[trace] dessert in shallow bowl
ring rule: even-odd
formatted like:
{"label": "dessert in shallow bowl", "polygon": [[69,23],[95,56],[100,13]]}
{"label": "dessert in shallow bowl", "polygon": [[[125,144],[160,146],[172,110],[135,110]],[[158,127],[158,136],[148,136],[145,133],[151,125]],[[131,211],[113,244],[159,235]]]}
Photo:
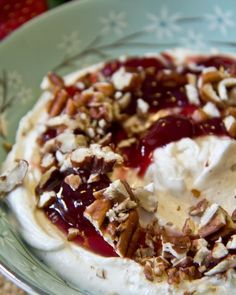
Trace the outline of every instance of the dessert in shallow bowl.
{"label": "dessert in shallow bowl", "polygon": [[[234,180],[235,176],[235,155],[236,117],[235,113],[236,59],[230,52],[234,45],[229,29],[235,25],[227,9],[204,4],[210,12],[203,15],[201,6],[194,12],[186,4],[181,12],[175,5],[162,7],[149,1],[149,6],[145,6],[146,18],[139,24],[129,23],[128,13],[133,14],[131,2],[84,1],[69,5],[35,21],[8,39],[0,49],[1,57],[12,54],[12,61],[2,59],[3,70],[1,82],[2,104],[1,129],[4,147],[9,147],[7,128],[13,131],[25,111],[31,109],[21,120],[17,133],[16,142],[3,164],[0,186],[7,207],[2,203],[1,220],[2,268],[13,276],[17,272],[18,279],[40,294],[78,294],[82,293],[101,294],[227,294],[235,292],[235,237],[236,232],[235,215],[236,206]],[[187,42],[186,22],[194,30],[197,21],[213,30],[210,38],[205,30],[202,41],[194,45]],[[89,41],[86,23],[77,33],[72,30],[85,13],[91,17],[91,6],[98,12],[98,19],[88,17],[89,21],[102,26],[100,32],[89,31]],[[34,60],[33,54],[36,37],[41,41],[40,30],[50,30],[47,42],[42,42],[39,57],[42,63]],[[25,41],[25,50],[22,54],[22,66],[14,60],[12,45]],[[61,19],[71,19],[75,22],[56,31],[48,23],[58,24]],[[34,103],[26,100],[30,90],[31,86],[33,95],[38,96]],[[13,97],[28,105],[15,112],[17,104]],[[144,13],[141,4],[136,12],[136,17]],[[197,50],[171,49],[175,47],[192,47]],[[37,64],[37,70],[34,76],[28,72]],[[23,73],[22,78],[14,68],[17,64]],[[221,53],[210,50],[218,45]],[[227,21],[218,17],[227,13]],[[88,58],[91,66],[82,65]],[[64,32],[61,44],[57,40]],[[228,39],[222,40],[221,31]],[[158,40],[153,43],[154,34]]]}

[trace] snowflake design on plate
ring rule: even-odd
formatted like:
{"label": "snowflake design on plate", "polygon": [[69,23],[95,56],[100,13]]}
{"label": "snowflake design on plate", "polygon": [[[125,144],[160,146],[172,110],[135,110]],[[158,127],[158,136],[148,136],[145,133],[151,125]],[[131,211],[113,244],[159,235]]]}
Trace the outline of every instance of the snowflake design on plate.
{"label": "snowflake design on plate", "polygon": [[233,20],[233,15],[232,11],[226,11],[222,10],[219,6],[216,6],[212,14],[207,14],[206,17],[208,19],[209,23],[209,29],[213,31],[220,31],[225,36],[230,28],[234,27],[235,23]]}
{"label": "snowflake design on plate", "polygon": [[74,31],[69,34],[63,36],[61,41],[58,46],[59,48],[65,52],[65,55],[70,55],[78,51],[80,47],[81,43],[81,40],[79,39],[79,35],[77,31]]}
{"label": "snowflake design on plate", "polygon": [[17,71],[13,71],[8,73],[8,86],[11,90],[12,89],[16,90],[22,87],[22,78]]}
{"label": "snowflake design on plate", "polygon": [[152,13],[148,13],[147,16],[150,22],[146,27],[146,31],[151,32],[155,34],[157,38],[162,39],[168,37],[168,38],[173,36],[173,34],[178,32],[182,29],[181,28],[178,24],[178,20],[180,19],[180,15],[177,13],[170,15],[166,7],[162,7],[158,15]]}
{"label": "snowflake design on plate", "polygon": [[185,36],[184,36],[180,39],[181,45],[185,47],[186,48],[190,48],[196,50],[200,50],[204,48],[205,47],[205,43],[203,39],[203,35],[194,31],[190,30],[188,30]]}
{"label": "snowflake design on plate", "polygon": [[100,22],[102,26],[102,30],[101,31],[103,34],[114,33],[118,35],[121,35],[126,27],[127,27],[126,14],[125,12],[119,12],[119,13],[112,11],[110,11],[108,15],[105,16],[100,18]]}
{"label": "snowflake design on plate", "polygon": [[21,89],[18,94],[18,96],[20,99],[22,103],[23,104],[24,104],[31,100],[33,96],[32,90],[29,88],[21,88]]}

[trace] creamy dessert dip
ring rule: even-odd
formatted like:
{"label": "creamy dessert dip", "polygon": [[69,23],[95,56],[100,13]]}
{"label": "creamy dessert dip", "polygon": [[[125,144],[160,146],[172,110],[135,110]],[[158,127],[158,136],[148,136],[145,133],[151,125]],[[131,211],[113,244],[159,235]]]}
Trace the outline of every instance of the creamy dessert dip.
{"label": "creamy dessert dip", "polygon": [[236,294],[236,140],[236,59],[228,55],[196,55],[183,51],[167,51],[157,55],[148,55],[141,57],[124,57],[88,68],[63,78],[55,73],[49,73],[42,83],[43,94],[33,109],[21,120],[15,144],[4,165],[0,183],[1,191],[7,193],[7,199],[19,222],[21,232],[25,239],[49,265],[67,280],[95,294],[147,294]]}

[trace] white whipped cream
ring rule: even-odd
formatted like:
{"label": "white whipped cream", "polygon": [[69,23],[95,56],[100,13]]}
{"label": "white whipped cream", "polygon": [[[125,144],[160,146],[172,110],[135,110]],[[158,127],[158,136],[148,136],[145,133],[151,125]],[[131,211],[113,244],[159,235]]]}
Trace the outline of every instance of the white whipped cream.
{"label": "white whipped cream", "polygon": [[[223,207],[230,215],[236,207],[236,188],[235,184],[236,174],[236,141],[227,137],[208,136],[204,136],[196,139],[185,138],[176,142],[171,143],[164,147],[155,150],[153,156],[153,162],[149,167],[145,177],[147,182],[153,182],[158,200],[158,217],[165,222],[172,222],[181,228],[188,217],[189,208],[198,202],[200,199],[205,198],[211,202],[216,203]],[[192,190],[198,190],[201,194],[198,198],[194,197]]]}
{"label": "white whipped cream", "polygon": [[[236,276],[235,271],[228,271],[226,280],[215,277],[207,277],[191,282],[182,282],[177,289],[165,282],[159,283],[152,283],[145,278],[142,267],[131,259],[115,258],[105,258],[85,250],[72,242],[68,242],[65,237],[46,217],[43,212],[36,209],[36,199],[34,190],[40,179],[41,174],[36,165],[39,155],[36,139],[43,129],[41,122],[45,120],[45,106],[51,95],[45,93],[39,100],[35,107],[21,120],[15,144],[5,163],[3,168],[10,167],[16,158],[22,158],[30,162],[29,171],[24,181],[24,187],[20,187],[11,192],[8,197],[8,201],[18,220],[22,234],[26,241],[37,250],[39,256],[62,276],[73,284],[96,295],[131,295],[182,294],[186,291],[202,294],[232,294],[236,284]],[[144,179],[146,183],[153,182],[159,204],[158,215],[164,221],[181,222],[185,220],[189,206],[198,201],[186,191],[193,188],[202,192],[202,196],[216,202],[231,212],[235,204],[233,182],[235,178],[234,164],[236,163],[236,142],[226,137],[219,138],[212,136],[196,139],[197,140],[184,139],[155,150],[153,163],[149,167]],[[72,82],[81,73],[75,73],[66,80]],[[106,274],[106,278],[100,278],[97,274],[102,270]],[[176,210],[176,206],[181,206],[181,211]]]}

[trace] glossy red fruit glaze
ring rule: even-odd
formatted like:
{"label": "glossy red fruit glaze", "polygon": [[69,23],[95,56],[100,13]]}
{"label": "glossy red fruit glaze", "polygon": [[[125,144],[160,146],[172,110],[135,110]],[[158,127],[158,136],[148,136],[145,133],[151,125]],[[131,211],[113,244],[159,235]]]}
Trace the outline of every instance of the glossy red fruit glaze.
{"label": "glossy red fruit glaze", "polygon": [[42,142],[44,143],[49,140],[57,136],[57,130],[52,128],[50,129],[48,129],[42,134],[41,139],[42,137]]}
{"label": "glossy red fruit glaze", "polygon": [[81,89],[75,86],[71,85],[72,86],[67,86],[65,89],[70,97],[73,97],[76,93],[80,93],[81,91]]}
{"label": "glossy red fruit glaze", "polygon": [[161,61],[156,58],[150,57],[143,58],[141,57],[133,57],[135,58],[130,58],[123,62],[121,61],[116,60],[106,63],[103,68],[101,72],[107,77],[109,77],[122,66],[123,66],[129,69],[134,69],[138,70],[139,67],[142,67],[144,69],[149,67],[153,67],[157,70],[160,70],[166,68],[166,65]]}
{"label": "glossy red fruit glaze", "polygon": [[[58,193],[61,187],[62,189],[61,193],[62,197],[59,197],[45,210],[50,220],[65,232],[68,232],[68,228],[77,228],[80,232],[84,234],[84,237],[78,237],[75,241],[87,248],[103,256],[116,256],[116,254],[111,246],[109,246],[91,224],[83,215],[85,208],[94,201],[93,192],[109,186],[110,181],[107,176],[101,175],[100,180],[91,184],[87,184],[86,180],[89,176],[89,172],[81,170],[77,172],[69,170],[64,173],[58,171],[54,172],[49,180],[43,188],[37,191],[38,195],[44,191],[53,190]],[[75,192],[64,181],[64,177],[71,173],[75,173],[79,174],[84,183],[83,182]]]}
{"label": "glossy red fruit glaze", "polygon": [[207,135],[217,135],[219,136],[228,134],[224,126],[224,124],[220,118],[215,118],[196,124],[189,118],[182,116],[169,116],[160,119],[152,125],[150,129],[144,135],[140,140],[138,145],[134,145],[130,147],[123,150],[123,151],[126,156],[126,165],[129,167],[139,167],[141,176],[145,172],[152,160],[152,153],[156,148],[161,147],[169,143],[179,140],[183,138],[193,138],[198,136]]}
{"label": "glossy red fruit glaze", "polygon": [[214,55],[216,56],[206,57],[197,57],[192,60],[196,63],[196,64],[205,66],[206,67],[215,67],[218,69],[223,66],[226,70],[227,68],[231,74],[236,74],[236,60],[230,57],[221,55]]}

